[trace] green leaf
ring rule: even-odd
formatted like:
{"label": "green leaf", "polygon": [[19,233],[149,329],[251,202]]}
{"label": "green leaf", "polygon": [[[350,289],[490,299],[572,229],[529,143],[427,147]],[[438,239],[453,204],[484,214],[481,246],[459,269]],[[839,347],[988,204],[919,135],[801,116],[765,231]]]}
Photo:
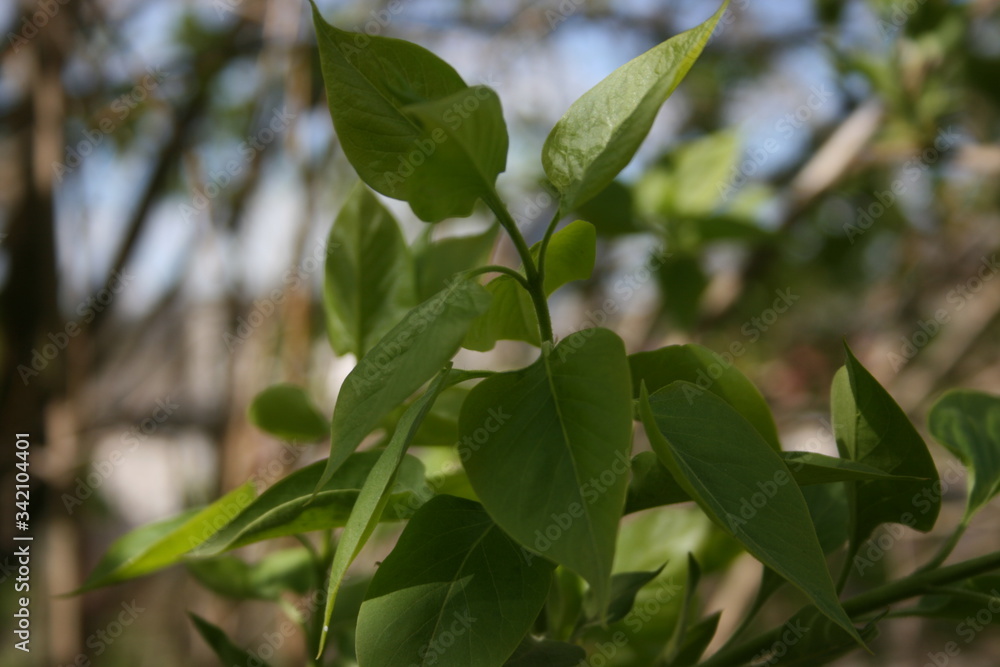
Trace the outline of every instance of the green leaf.
{"label": "green leaf", "polygon": [[499,98],[493,90],[485,86],[473,86],[439,99],[409,105],[403,108],[404,113],[422,128],[425,144],[416,144],[407,158],[408,162],[400,165],[393,180],[404,190],[406,199],[417,216],[426,222],[436,222],[446,218],[469,216],[477,200],[493,196],[497,176],[505,170],[508,147],[508,136]]}
{"label": "green leaf", "polygon": [[391,214],[363,184],[358,183],[351,192],[336,219],[329,234],[325,264],[324,301],[328,334],[334,351],[340,355],[351,353],[360,358],[416,303],[412,259],[398,224]]}
{"label": "green leaf", "polygon": [[709,282],[696,255],[688,253],[676,253],[666,259],[659,265],[657,274],[663,294],[665,312],[679,327],[690,331],[697,324],[701,297]]}
{"label": "green leaf", "polygon": [[940,507],[940,494],[932,492],[938,480],[938,473],[924,442],[902,410],[867,370],[861,364],[847,348],[847,366],[835,375],[831,392],[832,420],[839,451],[844,458],[899,476],[920,478],[915,480],[856,481],[848,486],[848,497],[852,520],[851,536],[852,552],[850,557],[875,528],[884,523],[901,523],[923,532],[933,529]]}
{"label": "green leaf", "polygon": [[[643,572],[628,572],[616,573],[611,577],[610,588],[610,600],[604,622],[610,624],[624,619],[632,609],[637,595],[642,588],[657,577],[664,570],[662,566],[655,571]],[[585,597],[585,607],[589,621],[596,623],[601,623],[600,610],[592,588]]]}
{"label": "green leaf", "polygon": [[652,393],[676,381],[692,382],[696,387],[685,387],[693,396],[706,390],[722,398],[751,423],[768,444],[777,452],[781,451],[777,430],[770,409],[757,388],[732,364],[732,357],[720,355],[700,345],[690,344],[669,346],[653,351],[637,353],[629,356],[634,393],[638,397],[641,384],[645,383],[648,391]]}
{"label": "green leaf", "polygon": [[887,480],[912,481],[919,478],[893,475],[871,466],[852,461],[811,452],[791,451],[780,453],[799,486],[831,483],[855,480]]}
{"label": "green leaf", "polygon": [[589,199],[576,209],[575,216],[593,224],[599,236],[612,238],[624,235],[638,233],[645,231],[637,222],[631,190],[625,185],[618,181],[613,181],[594,197]]}
{"label": "green leaf", "polygon": [[689,628],[685,634],[673,659],[668,663],[668,667],[692,667],[697,664],[705,650],[714,638],[722,612],[718,611],[703,619]]}
{"label": "green leaf", "polygon": [[709,20],[697,27],[673,37],[620,67],[577,100],[557,123],[545,141],[542,153],[543,164],[546,174],[561,195],[561,212],[572,211],[607,186],[630,161],[646,136],[660,108],[687,73],[700,54],[729,2],[725,3]]}
{"label": "green leaf", "polygon": [[216,533],[254,499],[254,485],[249,482],[232,491],[205,508],[186,512],[174,518],[144,526],[124,536],[113,543],[82,586],[73,593],[79,593],[142,576],[179,562],[184,555]]}
{"label": "green leaf", "polygon": [[370,432],[393,410],[443,367],[458,350],[471,322],[489,307],[490,296],[483,287],[472,281],[462,280],[446,288],[411,311],[364,356],[344,381],[337,399],[331,426],[331,455],[319,485],[324,484]]}
{"label": "green leaf", "polygon": [[382,562],[373,579],[358,617],[357,650],[360,664],[365,667],[396,667],[403,665],[458,667],[502,664],[515,651],[541,609],[548,590],[552,566],[543,559],[533,559],[530,565],[518,544],[505,535],[478,503],[448,496],[436,496],[413,516],[390,555]]}
{"label": "green leaf", "polygon": [[541,359],[527,368],[490,377],[475,387],[464,404],[459,424],[463,439],[459,451],[473,487],[494,520],[515,540],[584,577],[594,590],[600,610],[606,608],[610,595],[610,577],[617,528],[624,504],[632,430],[629,373],[622,341],[606,329],[586,329],[569,336],[553,348],[544,347]]}
{"label": "green leaf", "polygon": [[[632,459],[632,479],[628,487],[625,514],[655,507],[693,500],[653,452],[641,452]],[[911,478],[893,476],[877,469],[850,461],[808,452],[780,452],[782,458],[799,487],[832,483],[849,480],[884,479],[895,479],[906,480]]]}
{"label": "green leaf", "polygon": [[[332,120],[343,151],[363,181],[375,190],[387,196],[408,201],[413,182],[410,176],[425,165],[427,156],[436,154],[439,143],[419,121],[404,111],[408,105],[443,99],[468,88],[452,67],[426,49],[406,41],[343,31],[327,23],[313,3],[313,15],[322,72]],[[421,156],[426,160],[418,165]]]}
{"label": "green leaf", "polygon": [[[498,340],[520,340],[537,346],[541,344],[536,314],[529,294],[510,276],[502,275],[489,282],[485,288],[494,296],[489,310],[474,322],[463,344],[466,348],[478,351],[492,350]],[[548,246],[545,267],[544,291],[547,297],[568,282],[588,279],[593,271],[596,255],[596,229],[589,222],[577,220],[552,235]],[[537,262],[540,247],[539,242],[530,248],[532,255]]]}
{"label": "green leaf", "polygon": [[317,657],[322,656],[338,591],[349,567],[366,542],[390,500],[389,492],[411,440],[439,394],[451,382],[461,381],[465,377],[462,372],[454,372],[449,369],[440,372],[423,395],[409,406],[400,419],[390,440],[366,478],[337,545],[330,571],[324,615],[324,624]]}
{"label": "green leaf", "polygon": [[[892,617],[915,616],[943,619],[963,619],[974,618],[984,609],[991,611],[1000,607],[1000,575],[982,575],[945,587],[934,588],[932,593],[922,596],[917,604],[892,613]],[[1000,614],[993,612],[987,622],[1000,623]]]}
{"label": "green leaf", "polygon": [[676,382],[650,396],[642,388],[640,396],[640,415],[654,450],[673,475],[710,518],[741,542],[752,555],[800,589],[823,613],[861,642],[860,638],[840,604],[803,496],[781,458],[750,424],[725,401],[712,393],[701,391],[689,383]]}
{"label": "green leaf", "polygon": [[[352,454],[330,479],[316,490],[326,466],[326,461],[319,461],[288,475],[274,484],[240,512],[227,526],[214,535],[191,554],[196,557],[209,557],[262,540],[343,526],[350,515],[363,485],[383,453],[379,449]],[[426,494],[423,463],[413,457],[405,456],[400,465],[393,500],[408,507],[412,496]],[[382,519],[396,519],[403,518],[390,513]]]}
{"label": "green leaf", "polygon": [[223,667],[268,667],[268,664],[256,656],[234,645],[221,629],[191,612],[187,613],[199,633],[220,660]]}
{"label": "green leaf", "polygon": [[422,241],[414,249],[418,291],[418,297],[422,302],[448,285],[449,280],[459,273],[486,264],[496,241],[498,226],[495,224],[482,233],[468,236],[450,237],[431,242],[429,238],[429,233],[432,228],[428,227],[428,238]]}
{"label": "green leaf", "polygon": [[294,442],[312,442],[324,439],[329,434],[329,423],[314,406],[305,391],[300,387],[290,384],[278,384],[265,389],[254,398],[248,410],[249,421],[262,430],[283,440]]}
{"label": "green leaf", "polygon": [[316,565],[312,555],[303,547],[272,552],[256,563],[250,564],[235,556],[222,556],[211,559],[186,562],[187,569],[200,583],[217,594],[236,599],[254,599],[277,600],[285,590],[303,594],[316,585]]}
{"label": "green leaf", "polygon": [[971,470],[966,513],[966,520],[1000,492],[1000,397],[972,390],[953,390],[941,397],[931,409],[928,419],[929,428],[935,439],[947,448]]}
{"label": "green leaf", "polygon": [[693,555],[689,552],[687,556],[687,572],[685,592],[678,619],[671,637],[665,649],[668,656],[668,662],[675,662],[689,633],[689,624],[699,616],[695,597],[701,576],[701,568]]}
{"label": "green leaf", "polygon": [[535,638],[528,635],[521,643],[507,661],[503,663],[503,667],[576,667],[587,658],[586,651],[581,647],[574,644]]}

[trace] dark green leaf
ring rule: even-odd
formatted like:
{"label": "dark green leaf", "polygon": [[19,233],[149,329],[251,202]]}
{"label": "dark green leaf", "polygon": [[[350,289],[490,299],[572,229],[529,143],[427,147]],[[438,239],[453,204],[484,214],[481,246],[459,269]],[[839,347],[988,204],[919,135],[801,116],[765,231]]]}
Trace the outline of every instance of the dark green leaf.
{"label": "dark green leaf", "polygon": [[322,655],[338,591],[349,567],[366,542],[390,500],[390,491],[404,458],[405,452],[418,428],[439,394],[451,382],[461,381],[465,376],[461,371],[453,372],[449,368],[439,373],[423,395],[409,406],[400,419],[390,440],[366,478],[337,545],[330,571],[324,615],[324,623],[318,655]]}
{"label": "dark green leaf", "polygon": [[939,476],[924,442],[902,410],[847,348],[847,365],[836,374],[831,392],[832,420],[839,451],[843,457],[899,476],[921,478],[916,480],[853,481],[847,489],[852,519],[851,542],[854,550],[882,523],[901,523],[923,532],[933,529],[940,507],[940,494],[932,492]]}
{"label": "dark green leaf", "polygon": [[254,500],[254,486],[249,481],[203,509],[189,511],[171,519],[144,526],[124,536],[111,545],[107,552],[81,587],[74,592],[79,593],[141,576],[174,564],[180,561],[184,555],[210,538]]}
{"label": "dark green leaf", "polygon": [[861,641],[840,604],[803,496],[781,458],[750,424],[726,402],[713,393],[701,391],[689,383],[676,382],[650,396],[643,389],[640,398],[640,414],[654,450],[673,475],[698,504],[718,525],[738,539],[757,559],[780,574],[803,592],[826,615]]}
{"label": "dark green leaf", "polygon": [[528,636],[521,643],[510,658],[504,663],[502,667],[577,667],[586,657],[586,652],[582,647],[572,644],[536,638]]}
{"label": "dark green leaf", "polygon": [[407,105],[402,111],[423,130],[424,144],[416,143],[407,158],[408,162],[397,169],[394,179],[402,189],[415,214],[424,221],[435,222],[452,217],[469,216],[477,199],[491,197],[498,174],[505,170],[508,145],[508,136],[499,98],[493,90],[485,86],[473,86],[439,99]]}
{"label": "dark green leaf", "polygon": [[800,486],[830,483],[855,480],[891,480],[914,481],[915,477],[896,476],[865,464],[811,452],[789,451],[780,454]]}
{"label": "dark green leaf", "polygon": [[337,217],[330,231],[325,264],[324,301],[328,334],[334,351],[339,355],[351,353],[360,358],[416,303],[412,259],[398,224],[391,214],[363,184],[355,186]]}
{"label": "dark green leaf", "polygon": [[188,614],[202,638],[208,643],[224,667],[268,667],[268,663],[242,649],[234,645],[221,629],[193,613],[189,612]]}
{"label": "dark green leaf", "polygon": [[695,624],[688,629],[681,642],[675,657],[668,663],[668,667],[691,667],[697,664],[705,650],[711,642],[715,635],[722,612],[718,611]]}
{"label": "dark green leaf", "polygon": [[575,209],[607,186],[630,161],[647,134],[661,106],[684,77],[700,54],[728,3],[727,1],[709,20],[693,29],[675,36],[620,67],[577,100],[557,123],[547,138],[542,151],[542,159],[546,174],[562,196],[561,211],[567,212]]}
{"label": "dark green leaf", "polygon": [[447,286],[449,280],[459,273],[486,264],[496,241],[498,226],[494,225],[482,233],[474,235],[445,238],[431,243],[429,236],[414,249],[419,300],[423,301]]}
{"label": "dark green leaf", "polygon": [[776,427],[768,405],[756,387],[733,365],[731,356],[723,356],[697,344],[668,346],[654,351],[636,353],[629,357],[633,384],[634,396],[638,396],[640,385],[644,383],[651,393],[676,381],[684,381],[695,384],[695,388],[686,388],[694,395],[706,389],[727,402],[749,422],[775,451],[781,450]]}
{"label": "dark green leaf", "polygon": [[930,431],[936,440],[946,447],[971,470],[966,515],[967,519],[1000,492],[1000,397],[972,390],[955,390],[947,393],[936,402],[928,417]]}
{"label": "dark green leaf", "polygon": [[324,439],[329,433],[329,423],[313,405],[305,391],[299,386],[288,384],[279,384],[270,387],[257,394],[248,410],[248,419],[260,429],[281,439],[292,442],[312,442]]}
{"label": "dark green leaf", "polygon": [[[781,635],[782,639],[778,641],[767,651],[758,656],[760,662],[766,664],[767,660],[777,661],[783,667],[814,667],[831,663],[836,659],[858,649],[858,643],[854,635],[848,633],[825,617],[820,615],[815,607],[808,607],[799,612],[784,624],[785,631]],[[877,623],[885,616],[885,612],[864,625],[857,633],[865,643],[871,642],[878,637]]]}
{"label": "dark green leaf", "polygon": [[[494,296],[489,310],[474,322],[463,344],[466,348],[479,351],[485,351],[493,348],[497,340],[519,340],[540,346],[540,338],[536,314],[530,296],[512,277],[502,275],[489,282],[485,288]],[[588,279],[593,271],[596,254],[596,231],[591,223],[580,220],[571,223],[551,236],[546,258],[544,288],[546,297],[568,282]],[[532,246],[531,251],[537,262],[540,243]]]}
{"label": "dark green leaf", "polygon": [[277,551],[269,554],[256,563],[251,564],[233,556],[221,556],[213,559],[189,561],[185,566],[198,581],[212,591],[224,596],[239,599],[260,599],[277,600],[283,592],[288,591],[303,594],[316,585],[316,564],[311,554],[304,548]]}
{"label": "dark green leaf", "polygon": [[636,223],[632,194],[630,189],[619,181],[613,181],[594,197],[578,207],[575,216],[594,224],[598,235],[605,237],[613,237],[646,231]]}
{"label": "dark green leaf", "polygon": [[394,409],[411,395],[445,365],[458,350],[471,322],[489,307],[490,295],[474,281],[463,280],[453,284],[412,310],[365,355],[344,381],[337,399],[331,426],[331,455],[320,483],[325,483],[370,432]]}
{"label": "dark green leaf", "polygon": [[474,489],[496,522],[517,541],[581,575],[594,588],[599,608],[605,609],[610,595],[610,577],[617,529],[625,498],[632,426],[628,368],[622,341],[607,329],[587,329],[569,336],[553,348],[545,347],[541,359],[524,370],[492,376],[475,387],[464,404],[459,424],[463,442],[459,450]]}
{"label": "dark green leaf", "polygon": [[[610,601],[604,622],[608,624],[617,622],[625,618],[631,610],[639,590],[658,576],[663,571],[663,565],[658,570],[647,572],[626,572],[614,574],[611,578],[610,587]],[[589,621],[601,623],[597,599],[589,590],[585,602],[585,608]]]}
{"label": "dark green leaf", "polygon": [[543,605],[548,589],[552,566],[543,559],[532,559],[530,565],[519,545],[505,535],[478,503],[448,496],[436,496],[413,516],[390,555],[383,561],[371,583],[358,619],[357,647],[360,664],[370,667],[397,667],[403,665],[458,667],[501,665],[515,651]]}
{"label": "dark green leaf", "polygon": [[[290,474],[274,484],[240,512],[232,521],[193,552],[194,557],[210,557],[238,547],[268,539],[343,526],[350,515],[363,485],[383,453],[380,449],[352,454],[332,477],[316,489],[326,465],[326,461],[319,461]],[[409,506],[412,495],[425,495],[424,468],[421,461],[407,455],[401,463],[396,481],[394,500],[404,506]],[[389,512],[383,519],[397,519],[402,518]]]}

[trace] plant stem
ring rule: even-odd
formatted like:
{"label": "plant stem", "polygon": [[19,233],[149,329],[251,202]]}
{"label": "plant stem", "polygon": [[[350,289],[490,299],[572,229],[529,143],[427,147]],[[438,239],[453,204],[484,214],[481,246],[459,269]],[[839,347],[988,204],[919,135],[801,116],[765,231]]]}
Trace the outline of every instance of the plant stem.
{"label": "plant stem", "polygon": [[552,342],[553,338],[552,326],[541,275],[537,268],[529,247],[505,205],[494,189],[483,198],[486,204],[493,212],[513,242],[523,264],[528,288],[536,313],[542,341]]}
{"label": "plant stem", "polygon": [[481,267],[464,272],[464,276],[469,278],[488,273],[499,273],[510,276],[516,280],[530,293],[531,289],[530,285],[524,275],[511,268],[499,265],[489,265]]}
{"label": "plant stem", "polygon": [[557,224],[561,217],[558,207],[547,227],[540,246],[539,257],[538,270],[542,284],[544,284],[545,272],[545,264],[548,246]]}
{"label": "plant stem", "polygon": [[[1000,551],[988,555],[954,564],[950,566],[924,572],[918,572],[904,579],[889,583],[849,599],[842,604],[849,616],[855,617],[922,594],[929,588],[959,581],[1000,568]],[[728,667],[745,664],[758,654],[765,651],[780,639],[785,626],[780,626],[739,646],[721,650],[702,663],[699,667]]]}
{"label": "plant stem", "polygon": [[964,517],[955,530],[949,537],[936,554],[929,562],[917,570],[916,573],[921,573],[938,568],[947,558],[951,553],[964,534],[968,526],[968,518]]}

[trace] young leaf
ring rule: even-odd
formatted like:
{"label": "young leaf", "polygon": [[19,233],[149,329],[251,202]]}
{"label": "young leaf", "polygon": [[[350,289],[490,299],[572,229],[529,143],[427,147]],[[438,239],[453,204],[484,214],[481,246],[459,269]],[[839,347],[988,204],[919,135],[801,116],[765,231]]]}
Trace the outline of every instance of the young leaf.
{"label": "young leaf", "polygon": [[[464,347],[478,351],[492,350],[498,340],[521,340],[537,346],[541,344],[536,314],[529,295],[512,277],[502,275],[489,282],[485,288],[494,296],[489,310],[473,323],[463,343]],[[588,279],[593,271],[596,255],[596,230],[589,222],[578,220],[569,224],[551,237],[547,252],[544,286],[546,297],[568,282]],[[540,242],[531,247],[532,254],[537,262],[540,247]]]}
{"label": "young leaf", "polygon": [[177,563],[189,551],[211,537],[253,500],[255,494],[253,484],[249,482],[232,491],[203,509],[190,511],[172,519],[144,526],[124,536],[111,545],[107,552],[81,587],[73,593],[79,593],[138,577]]}
{"label": "young leaf", "polygon": [[415,264],[419,300],[423,301],[447,286],[449,282],[456,274],[487,263],[497,237],[498,225],[495,224],[481,234],[445,238],[438,241],[430,241],[429,234],[432,227],[427,227],[428,233],[419,240],[414,248]]}
{"label": "young leaf", "polygon": [[[330,479],[317,490],[317,485],[326,466],[326,461],[320,461],[293,472],[274,484],[240,512],[229,524],[192,552],[193,557],[209,557],[262,540],[343,526],[350,515],[363,485],[382,454],[379,449],[352,454]],[[412,456],[406,456],[400,463],[393,500],[407,507],[412,495],[424,495],[426,490],[423,464]],[[390,514],[383,519],[403,518]]]}
{"label": "young leaf", "polygon": [[852,517],[851,543],[854,550],[882,523],[902,523],[924,533],[933,528],[940,508],[940,494],[933,491],[938,479],[938,473],[924,442],[902,410],[847,348],[847,364],[835,376],[831,393],[832,419],[837,445],[843,457],[898,476],[919,478],[914,480],[855,481],[849,488],[848,495]]}
{"label": "young leaf", "polygon": [[966,520],[1000,492],[1000,397],[972,390],[953,390],[941,397],[932,408],[928,418],[929,428],[935,439],[947,448],[971,470],[966,515]]}
{"label": "young leaf", "polygon": [[[645,585],[652,581],[663,571],[664,565],[656,570],[648,572],[626,572],[614,574],[611,579],[610,586],[610,602],[607,610],[607,614],[603,621],[608,624],[614,623],[625,618],[631,610],[635,602],[636,596]],[[584,602],[589,622],[601,623],[600,610],[597,605],[597,601],[592,589],[589,590]]]}
{"label": "young leaf", "polygon": [[685,592],[678,619],[671,637],[665,649],[668,656],[668,662],[673,662],[679,654],[682,646],[689,633],[688,629],[689,623],[699,616],[695,596],[701,576],[701,568],[693,555],[689,552],[687,556],[688,565]]}
{"label": "young leaf", "polygon": [[692,667],[698,663],[702,655],[714,638],[722,612],[718,611],[701,620],[689,628],[681,641],[675,656],[667,663],[668,667]]}
{"label": "young leaf", "polygon": [[186,563],[187,569],[202,585],[216,593],[230,598],[276,600],[286,591],[304,594],[316,585],[316,565],[311,554],[303,547],[272,552],[253,565],[233,556],[221,556],[213,559],[190,561]]}
{"label": "young leaf", "polygon": [[220,660],[223,667],[268,667],[268,664],[256,656],[234,645],[221,629],[193,613],[187,612],[199,633]]}
{"label": "young leaf", "polygon": [[781,458],[750,424],[726,402],[711,392],[691,391],[689,383],[676,382],[650,396],[641,388],[640,413],[653,449],[678,481],[711,519],[741,542],[749,552],[801,590],[826,615],[861,643],[860,638],[840,604],[803,496]]}
{"label": "young leaf", "polygon": [[393,410],[443,367],[458,350],[471,322],[489,307],[490,296],[483,287],[471,280],[459,280],[412,310],[365,355],[344,381],[337,399],[331,426],[331,454],[319,485],[325,483],[368,434]]}
{"label": "young leaf", "polygon": [[649,131],[659,109],[687,73],[701,52],[728,4],[729,0],[706,22],[666,41],[620,67],[577,100],[557,123],[545,142],[542,153],[543,166],[548,177],[561,195],[561,212],[573,210],[606,187],[630,161]]}
{"label": "young leaf", "polygon": [[485,86],[473,86],[439,99],[409,105],[403,108],[404,113],[416,122],[433,143],[415,146],[408,158],[408,165],[401,165],[395,176],[415,214],[424,221],[435,222],[448,218],[469,216],[477,200],[492,195],[498,174],[505,170],[508,145],[508,136],[499,98],[493,90]]}
{"label": "young leaf", "polygon": [[299,386],[288,384],[278,384],[265,389],[254,398],[248,410],[249,421],[262,430],[281,439],[291,442],[312,442],[324,439],[329,433],[329,423],[314,406],[305,391]]}
{"label": "young leaf", "polygon": [[391,214],[363,184],[359,183],[353,189],[335,221],[329,235],[325,265],[324,302],[328,334],[334,351],[339,355],[351,353],[360,358],[416,303],[412,263],[409,251],[398,224]]}
{"label": "young leaf", "polygon": [[521,643],[507,661],[503,663],[503,667],[578,667],[586,658],[586,651],[578,645],[536,638],[528,636]]}
{"label": "young leaf", "polygon": [[732,364],[732,360],[696,344],[667,346],[653,351],[637,353],[629,356],[634,394],[638,398],[640,386],[644,383],[650,394],[676,381],[692,383],[694,387],[684,386],[692,397],[707,390],[722,398],[751,423],[768,444],[777,452],[781,451],[777,430],[770,409],[757,388]]}
{"label": "young leaf", "polygon": [[624,503],[632,425],[629,377],[623,342],[606,329],[588,329],[570,335],[553,348],[546,347],[540,360],[525,369],[488,378],[472,390],[459,417],[462,440],[459,450],[473,487],[492,517],[513,539],[581,575],[593,588],[602,613],[610,598],[610,576],[618,523]]}
{"label": "young leaf", "polygon": [[542,558],[528,562],[518,544],[505,535],[478,503],[448,496],[436,496],[417,512],[407,525],[390,555],[382,562],[373,579],[358,617],[357,642],[358,662],[366,667],[396,667],[402,665],[457,667],[500,665],[515,651],[541,609],[548,590],[552,566]]}
{"label": "young leaf", "polygon": [[402,109],[412,103],[443,98],[466,89],[466,84],[451,66],[424,48],[406,41],[343,31],[327,23],[313,3],[312,7],[321,67],[333,124],[345,154],[363,181],[378,192],[397,199],[406,199],[405,187],[396,181],[397,170],[410,166],[409,155],[415,151],[422,155],[437,145],[415,120],[405,114]]}
{"label": "young leaf", "polygon": [[366,478],[337,545],[330,571],[324,615],[324,623],[317,657],[322,656],[338,591],[348,568],[366,542],[390,500],[389,492],[411,440],[440,392],[451,382],[460,381],[465,376],[460,372],[453,372],[449,369],[440,372],[423,395],[411,404],[401,417],[389,442]]}

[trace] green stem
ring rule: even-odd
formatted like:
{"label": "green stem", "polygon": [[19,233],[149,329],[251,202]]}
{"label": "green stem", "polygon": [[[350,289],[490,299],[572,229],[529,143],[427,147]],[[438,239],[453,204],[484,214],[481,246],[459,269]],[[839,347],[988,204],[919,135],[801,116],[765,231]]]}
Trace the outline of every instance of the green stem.
{"label": "green stem", "polygon": [[483,200],[493,212],[512,240],[523,264],[528,288],[536,313],[542,340],[551,342],[553,338],[552,326],[541,275],[537,268],[528,245],[502,200],[495,191],[491,191]]}
{"label": "green stem", "polygon": [[952,552],[966,531],[969,522],[968,517],[964,517],[955,530],[949,537],[936,554],[929,562],[917,570],[916,573],[921,573],[938,568],[947,558]]}
{"label": "green stem", "polygon": [[499,273],[510,276],[516,280],[530,293],[531,289],[530,285],[524,275],[511,268],[499,265],[489,265],[470,270],[463,273],[465,277],[470,278],[489,273]]}
{"label": "green stem", "polygon": [[[856,617],[922,594],[930,588],[952,583],[995,570],[1000,569],[1000,551],[991,554],[934,570],[916,573],[904,579],[889,583],[849,599],[842,604],[849,617]],[[740,645],[729,649],[721,650],[702,663],[699,667],[730,667],[747,663],[755,656],[771,647],[780,637],[785,628],[781,626]]]}

